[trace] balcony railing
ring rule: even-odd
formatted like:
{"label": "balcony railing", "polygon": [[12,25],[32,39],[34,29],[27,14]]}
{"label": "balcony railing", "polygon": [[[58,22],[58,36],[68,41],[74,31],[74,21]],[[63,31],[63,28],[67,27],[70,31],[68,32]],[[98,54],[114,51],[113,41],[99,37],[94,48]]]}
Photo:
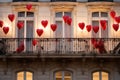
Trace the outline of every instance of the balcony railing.
{"label": "balcony railing", "polygon": [[[36,55],[47,56],[77,56],[81,55],[82,56],[86,55],[91,56],[96,55],[103,56],[107,55],[108,56],[112,55],[118,56],[120,53],[120,38],[105,38],[103,39],[99,38],[95,39],[89,38],[35,38],[37,39],[29,38],[3,38],[1,39],[0,40],[0,55],[11,55],[15,56],[22,55],[32,55],[32,56]],[[34,42],[34,46],[33,44]],[[34,40],[36,41],[33,41]]]}

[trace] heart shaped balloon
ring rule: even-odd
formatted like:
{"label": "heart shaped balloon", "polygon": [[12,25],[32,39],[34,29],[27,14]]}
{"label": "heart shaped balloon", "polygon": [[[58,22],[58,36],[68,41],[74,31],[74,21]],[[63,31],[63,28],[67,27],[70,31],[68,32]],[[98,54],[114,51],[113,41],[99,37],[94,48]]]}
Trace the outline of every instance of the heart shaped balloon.
{"label": "heart shaped balloon", "polygon": [[111,12],[110,10],[110,16],[113,18],[115,18],[116,14],[116,12],[112,10]]}
{"label": "heart shaped balloon", "polygon": [[36,31],[39,37],[40,36],[43,34],[43,29],[37,29]]}
{"label": "heart shaped balloon", "polygon": [[86,28],[88,32],[90,32],[92,27],[91,25],[87,25]]}
{"label": "heart shaped balloon", "polygon": [[13,14],[9,14],[8,17],[11,22],[13,22],[14,18],[15,20],[15,15]]}
{"label": "heart shaped balloon", "polygon": [[113,29],[116,31],[118,31],[119,27],[119,24],[113,24]]}
{"label": "heart shaped balloon", "polygon": [[20,53],[20,52],[24,51],[24,43],[19,44],[21,45],[16,49],[16,52]]}
{"label": "heart shaped balloon", "polygon": [[70,18],[68,18],[66,23],[69,25],[71,25],[72,21],[72,18],[68,17]]}
{"label": "heart shaped balloon", "polygon": [[6,35],[9,31],[9,27],[3,27],[3,31]]}
{"label": "heart shaped balloon", "polygon": [[118,23],[120,23],[120,16],[116,17],[115,16],[115,21]]}
{"label": "heart shaped balloon", "polygon": [[24,23],[22,22],[18,22],[17,25],[18,29],[21,29],[24,25]]}
{"label": "heart shaped balloon", "polygon": [[91,42],[94,48],[98,48],[99,44],[98,46],[98,42],[97,39],[93,38],[92,40],[91,38]]}
{"label": "heart shaped balloon", "polygon": [[64,22],[67,23],[67,19],[69,19],[69,16],[65,15],[63,17]]}
{"label": "heart shaped balloon", "polygon": [[27,10],[31,10],[32,6],[32,4],[27,4],[26,6]]}
{"label": "heart shaped balloon", "polygon": [[4,21],[0,20],[0,27],[3,27],[3,22]]}
{"label": "heart shaped balloon", "polygon": [[99,48],[103,48],[104,46],[104,42],[100,39],[98,42]]}
{"label": "heart shaped balloon", "polygon": [[45,29],[48,23],[48,21],[46,20],[42,20],[41,23],[42,24]]}
{"label": "heart shaped balloon", "polygon": [[51,24],[51,28],[53,32],[56,31],[57,27],[57,25],[55,24]]}
{"label": "heart shaped balloon", "polygon": [[82,21],[81,23],[78,23],[79,28],[82,30],[84,29],[85,25]]}
{"label": "heart shaped balloon", "polygon": [[105,30],[106,29],[107,21],[105,20],[100,20],[100,23],[103,30]]}
{"label": "heart shaped balloon", "polygon": [[35,39],[32,40],[32,45],[35,46],[36,46],[37,42],[37,40]]}
{"label": "heart shaped balloon", "polygon": [[96,34],[99,30],[99,26],[93,26],[93,30]]}
{"label": "heart shaped balloon", "polygon": [[93,45],[94,48],[99,48],[99,46],[98,41],[95,41]]}

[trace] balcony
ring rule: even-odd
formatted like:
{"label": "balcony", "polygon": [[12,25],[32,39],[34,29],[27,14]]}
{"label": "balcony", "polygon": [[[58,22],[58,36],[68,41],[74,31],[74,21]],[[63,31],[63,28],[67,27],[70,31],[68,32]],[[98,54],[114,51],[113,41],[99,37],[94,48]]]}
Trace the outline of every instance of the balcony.
{"label": "balcony", "polygon": [[[89,38],[36,38],[35,41],[32,41],[35,39],[31,38],[4,38],[0,39],[0,57],[2,57],[4,56],[16,58],[17,57],[49,57],[66,57],[70,58],[71,57],[75,58],[84,57],[101,57],[106,58],[111,57],[109,58],[113,57],[117,58],[118,56],[120,59],[120,38],[95,38],[97,39]],[[22,49],[21,52],[18,48],[22,45]],[[98,44],[99,42],[99,46]],[[34,43],[34,46],[33,44]]]}

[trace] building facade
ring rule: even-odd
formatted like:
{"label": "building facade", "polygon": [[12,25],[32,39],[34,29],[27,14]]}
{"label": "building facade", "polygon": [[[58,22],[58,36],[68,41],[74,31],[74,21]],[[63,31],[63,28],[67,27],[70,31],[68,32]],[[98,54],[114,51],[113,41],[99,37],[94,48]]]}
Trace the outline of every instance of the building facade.
{"label": "building facade", "polygon": [[120,80],[120,30],[119,26],[120,20],[120,0],[0,0],[0,80]]}

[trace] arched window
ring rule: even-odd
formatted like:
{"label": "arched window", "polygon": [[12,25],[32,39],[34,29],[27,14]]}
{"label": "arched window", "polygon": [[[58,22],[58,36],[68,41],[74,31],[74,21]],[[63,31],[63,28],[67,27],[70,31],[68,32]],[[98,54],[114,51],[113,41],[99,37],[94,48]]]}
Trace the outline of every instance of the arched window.
{"label": "arched window", "polygon": [[97,72],[93,72],[92,75],[92,80],[109,80],[109,73],[108,72],[100,71],[95,71]]}
{"label": "arched window", "polygon": [[59,71],[55,72],[55,80],[72,80],[72,73],[69,71]]}
{"label": "arched window", "polygon": [[20,71],[22,72],[18,72],[17,75],[17,80],[33,80],[33,73],[28,71]]}

